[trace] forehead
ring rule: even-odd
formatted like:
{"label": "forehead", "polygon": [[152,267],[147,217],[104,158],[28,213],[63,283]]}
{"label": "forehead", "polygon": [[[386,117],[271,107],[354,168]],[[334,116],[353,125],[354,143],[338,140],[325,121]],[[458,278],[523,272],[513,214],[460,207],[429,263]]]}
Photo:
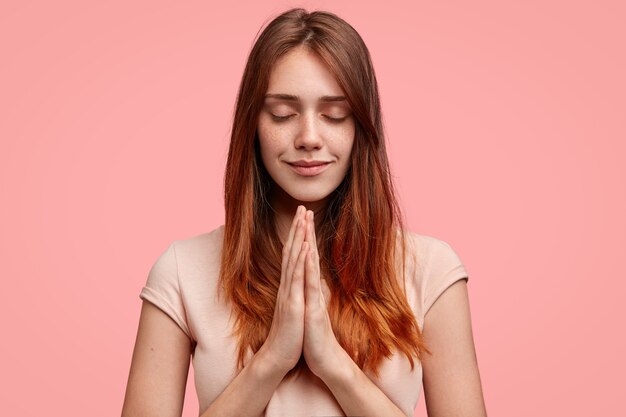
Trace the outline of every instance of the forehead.
{"label": "forehead", "polygon": [[303,98],[318,98],[322,96],[343,96],[343,91],[335,77],[318,55],[306,48],[302,47],[291,50],[274,64],[270,75],[267,94],[279,94],[295,96]]}

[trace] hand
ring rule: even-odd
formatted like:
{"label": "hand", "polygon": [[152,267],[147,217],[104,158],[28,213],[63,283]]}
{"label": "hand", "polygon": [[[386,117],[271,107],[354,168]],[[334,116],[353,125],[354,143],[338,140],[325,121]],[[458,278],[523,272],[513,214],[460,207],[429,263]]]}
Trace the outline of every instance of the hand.
{"label": "hand", "polygon": [[281,277],[272,323],[267,338],[260,350],[269,356],[276,366],[286,373],[296,365],[302,353],[304,330],[304,315],[305,311],[304,288],[304,279],[305,259],[309,249],[309,243],[304,241],[306,232],[305,211],[304,207],[299,206],[294,217],[287,241],[283,247]]}
{"label": "hand", "polygon": [[319,257],[315,233],[314,216],[312,211],[307,211],[306,216],[306,234],[304,243],[308,243],[310,248],[306,257],[305,268],[305,299],[304,332],[303,354],[309,368],[314,374],[324,380],[341,368],[341,360],[348,356],[337,340],[333,332],[321,280]]}

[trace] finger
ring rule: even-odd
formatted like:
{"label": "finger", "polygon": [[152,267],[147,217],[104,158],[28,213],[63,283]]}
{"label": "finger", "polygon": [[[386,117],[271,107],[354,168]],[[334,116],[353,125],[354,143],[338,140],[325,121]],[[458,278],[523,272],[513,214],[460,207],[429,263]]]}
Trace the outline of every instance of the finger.
{"label": "finger", "polygon": [[312,240],[311,221],[312,210],[311,212],[310,210],[305,213],[306,227],[306,234],[305,241],[309,242],[311,246],[312,249],[314,245],[314,243]]}
{"label": "finger", "polygon": [[316,244],[314,240],[314,226],[312,222],[312,218],[313,212],[311,211],[307,211],[305,215],[306,223],[306,234],[305,241],[309,242],[311,250],[315,250]]}
{"label": "finger", "polygon": [[289,256],[291,253],[291,249],[293,242],[294,236],[297,229],[298,222],[301,217],[301,213],[303,208],[302,206],[298,206],[292,222],[292,225],[289,232],[287,240],[283,247],[281,269],[281,277],[285,277],[287,275],[286,272],[289,261]]}
{"label": "finger", "polygon": [[288,295],[291,284],[291,281],[294,269],[297,262],[300,251],[304,240],[305,230],[305,225],[303,219],[299,219],[294,236],[286,269],[286,273],[285,277],[287,286],[286,290]]}
{"label": "finger", "polygon": [[319,281],[321,278],[318,249],[317,244],[315,233],[314,212],[309,210],[307,213],[307,220],[308,225],[307,230],[307,241],[310,242],[311,250],[311,255],[313,266],[313,274],[318,277],[318,289],[320,288],[321,282]]}
{"label": "finger", "polygon": [[302,242],[302,248],[300,252],[293,272],[293,276],[291,280],[290,293],[289,291],[290,297],[304,297],[303,291],[305,270],[305,266],[307,254],[310,250],[308,242]]}
{"label": "finger", "polygon": [[312,249],[314,250],[315,257],[318,262],[319,262],[319,255],[317,243],[315,230],[314,213],[315,212],[311,211],[310,219],[312,234],[312,239],[313,245]]}
{"label": "finger", "polygon": [[[291,246],[295,232],[302,208],[302,206],[298,206],[295,214],[292,220],[292,224],[289,231],[287,239],[283,246],[283,255],[289,255]],[[287,259],[287,256],[283,256],[283,259]]]}
{"label": "finger", "polygon": [[302,225],[302,220],[298,219],[295,226],[294,231],[294,235],[292,239],[290,246],[284,248],[284,252],[282,265],[281,276],[281,282],[284,292],[284,294],[288,295],[290,290],[291,283],[293,271],[295,263],[292,259],[292,253],[295,246],[293,243],[297,234],[299,229],[301,229]]}
{"label": "finger", "polygon": [[303,206],[298,206],[298,207],[294,216],[292,220],[292,224],[289,232],[287,240],[284,245],[288,245],[292,242],[295,232],[298,219],[300,219],[304,208]]}
{"label": "finger", "polygon": [[309,249],[306,259],[305,276],[306,274],[305,295],[305,302],[309,305],[314,305],[319,302],[320,298],[320,277],[316,267],[315,268],[315,263],[313,251]]}

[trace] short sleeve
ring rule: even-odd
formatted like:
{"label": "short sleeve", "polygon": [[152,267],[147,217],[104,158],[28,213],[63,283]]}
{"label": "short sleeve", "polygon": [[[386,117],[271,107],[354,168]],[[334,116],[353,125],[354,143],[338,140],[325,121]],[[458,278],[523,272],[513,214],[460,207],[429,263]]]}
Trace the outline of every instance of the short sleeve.
{"label": "short sleeve", "polygon": [[430,308],[443,292],[454,283],[461,279],[469,280],[468,274],[466,269],[460,258],[453,248],[447,242],[438,239],[433,242],[434,244],[429,257],[428,268],[428,272],[423,282],[423,292],[424,296],[423,313],[425,317]]}
{"label": "short sleeve", "polygon": [[186,312],[180,287],[176,252],[174,241],[157,259],[151,268],[149,272],[146,284],[142,289],[139,296],[143,300],[149,301],[160,309],[165,313],[191,338],[191,334],[186,319]]}

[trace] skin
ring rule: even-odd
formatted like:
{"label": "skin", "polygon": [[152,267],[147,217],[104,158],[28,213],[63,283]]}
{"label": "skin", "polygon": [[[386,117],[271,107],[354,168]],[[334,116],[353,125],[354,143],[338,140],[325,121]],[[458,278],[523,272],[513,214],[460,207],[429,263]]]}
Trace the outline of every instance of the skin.
{"label": "skin", "polygon": [[[292,50],[275,65],[267,92],[296,95],[300,100],[287,104],[268,99],[259,119],[258,130],[263,162],[277,186],[270,202],[276,211],[278,232],[284,245],[281,267],[281,278],[273,320],[267,339],[259,351],[201,416],[261,416],[269,400],[287,372],[294,367],[302,353],[310,370],[327,385],[346,415],[373,416],[404,416],[400,410],[358,367],[341,347],[334,336],[326,307],[324,285],[320,275],[314,212],[324,205],[327,197],[343,179],[348,168],[354,136],[354,123],[347,103],[320,103],[318,98],[325,95],[341,96],[342,92],[332,75],[316,56],[302,49]],[[423,336],[433,354],[422,361],[425,399],[429,417],[458,416],[486,416],[473,339],[466,281],[461,280],[450,286],[435,302],[425,317]],[[161,309],[144,300],[123,408],[122,416],[140,416],[177,417],[181,416],[187,377],[193,343]],[[299,177],[284,161],[318,159],[332,161],[331,167],[316,177]],[[283,122],[274,120],[271,114],[291,115]],[[346,117],[340,124],[326,118],[330,115]]]}
{"label": "skin", "polygon": [[[291,51],[276,63],[270,76],[267,95],[282,94],[297,96],[297,100],[267,97],[258,119],[258,132],[262,160],[273,181],[278,185],[270,199],[276,213],[278,233],[284,243],[297,205],[304,205],[315,212],[326,204],[328,196],[339,186],[350,166],[350,157],[355,135],[355,122],[347,100],[321,101],[322,96],[343,97],[344,93],[332,74],[315,54],[302,47]],[[295,173],[287,163],[302,160],[331,161],[330,166],[323,172],[313,177],[305,177]],[[284,120],[276,120],[274,116],[289,117]]]}

